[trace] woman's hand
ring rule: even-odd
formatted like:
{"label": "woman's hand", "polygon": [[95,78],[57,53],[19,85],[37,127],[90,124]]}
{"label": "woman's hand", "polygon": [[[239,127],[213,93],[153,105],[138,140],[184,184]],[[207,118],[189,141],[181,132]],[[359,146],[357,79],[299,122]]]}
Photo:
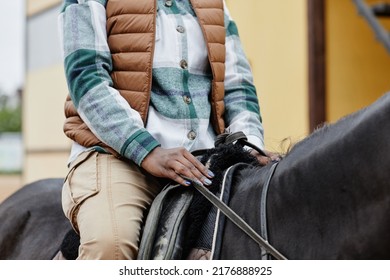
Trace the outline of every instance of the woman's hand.
{"label": "woman's hand", "polygon": [[282,158],[281,157],[279,154],[267,151],[264,151],[264,152],[267,156],[262,155],[257,151],[254,149],[253,148],[250,152],[251,155],[256,157],[261,166],[262,166],[266,165],[272,161],[278,161]]}
{"label": "woman's hand", "polygon": [[192,183],[182,177],[190,178],[192,180],[199,181],[205,185],[211,185],[211,180],[215,175],[209,170],[196,158],[188,151],[184,148],[165,149],[157,146],[141,163],[141,167],[154,176],[162,178],[168,178],[182,185],[188,186]]}

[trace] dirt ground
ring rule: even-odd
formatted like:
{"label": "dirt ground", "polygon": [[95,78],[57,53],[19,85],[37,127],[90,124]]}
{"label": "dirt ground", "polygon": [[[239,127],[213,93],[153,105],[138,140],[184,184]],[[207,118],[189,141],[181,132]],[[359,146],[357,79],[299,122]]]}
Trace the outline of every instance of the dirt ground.
{"label": "dirt ground", "polygon": [[0,175],[0,203],[10,195],[20,188],[22,185],[22,179],[20,175]]}

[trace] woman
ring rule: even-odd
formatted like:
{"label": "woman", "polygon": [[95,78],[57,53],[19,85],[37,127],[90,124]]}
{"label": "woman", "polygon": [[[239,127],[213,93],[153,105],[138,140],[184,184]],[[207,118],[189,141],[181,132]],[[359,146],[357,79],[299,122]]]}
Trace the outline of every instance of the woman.
{"label": "woman", "polygon": [[[65,134],[74,141],[69,161],[69,172],[64,184],[62,200],[64,212],[80,236],[79,259],[136,259],[141,228],[145,212],[162,187],[162,179],[169,179],[185,186],[191,185],[183,176],[210,185],[214,174],[189,153],[196,149],[212,148],[217,135],[224,132],[244,132],[252,143],[263,149],[263,133],[258,102],[250,68],[241,46],[236,26],[232,20],[223,0],[107,0],[65,0],[59,19],[60,30],[64,54],[64,64],[69,93],[65,108],[67,118],[64,127]],[[263,164],[269,159],[253,152]]]}

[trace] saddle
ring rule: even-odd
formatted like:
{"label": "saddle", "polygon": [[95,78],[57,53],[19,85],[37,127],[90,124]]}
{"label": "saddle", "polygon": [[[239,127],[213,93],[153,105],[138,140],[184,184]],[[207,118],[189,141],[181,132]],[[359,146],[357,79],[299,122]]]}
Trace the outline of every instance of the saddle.
{"label": "saddle", "polygon": [[[200,194],[193,188],[185,188],[180,185],[177,184],[173,185],[167,185],[154,201],[147,217],[139,249],[138,260],[160,260],[201,259],[205,260],[214,259],[219,259],[220,250],[222,246],[220,242],[226,220],[225,216],[220,214],[218,209],[210,204],[206,205],[201,202],[196,203],[195,201],[200,199]],[[236,163],[223,173],[223,182],[216,193],[220,200],[227,204],[229,199],[235,177],[240,170],[252,166],[247,163]],[[200,221],[193,218],[193,211],[199,210],[198,207],[202,207],[204,216],[200,217]]]}
{"label": "saddle", "polygon": [[[184,187],[176,183],[171,182],[164,187],[154,200],[148,213],[142,232],[138,260],[158,260],[163,259],[167,260],[184,259],[218,259],[221,246],[218,236],[222,234],[225,218],[202,194],[192,187]],[[248,150],[244,149],[244,145],[250,146],[243,133],[223,134],[218,137],[213,149],[193,152],[215,175],[213,183],[208,190],[218,197],[222,202],[228,203],[230,192],[240,170],[258,165],[257,159],[250,154]],[[77,259],[78,237],[75,232],[71,232],[66,235],[61,248],[62,255],[67,259]]]}
{"label": "saddle", "polygon": [[182,259],[186,234],[186,229],[188,226],[188,210],[193,199],[194,193],[194,189],[184,188],[176,183],[165,187],[155,199],[147,217],[139,249],[138,259]]}
{"label": "saddle", "polygon": [[[172,260],[177,259],[218,259],[221,246],[219,242],[224,227],[225,217],[219,213],[219,210],[215,207],[193,187],[185,188],[177,184],[168,184],[155,199],[147,216],[139,250],[138,259],[148,260],[153,259],[157,260],[166,259]],[[215,174],[212,185],[208,189],[223,202],[228,205],[231,188],[238,173],[242,169],[257,165],[256,159],[245,150],[240,142],[247,139],[241,134],[225,134],[217,139],[216,148],[202,152],[203,154],[200,158],[201,162],[209,167]]]}

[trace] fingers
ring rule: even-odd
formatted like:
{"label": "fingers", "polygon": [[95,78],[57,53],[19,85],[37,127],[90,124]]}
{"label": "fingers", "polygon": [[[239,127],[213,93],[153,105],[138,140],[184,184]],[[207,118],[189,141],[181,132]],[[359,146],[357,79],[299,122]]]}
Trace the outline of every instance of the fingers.
{"label": "fingers", "polygon": [[[157,147],[146,157],[142,163],[142,167],[151,174],[157,177],[169,178],[180,184],[187,186],[191,184],[189,180],[197,181],[205,185],[211,185],[211,180],[215,175],[205,167],[200,161],[184,148],[164,149],[160,147]],[[182,177],[188,178],[188,180]]]}
{"label": "fingers", "polygon": [[278,154],[267,151],[265,151],[265,152],[267,156],[264,156],[260,154],[256,151],[255,150],[251,150],[251,154],[256,157],[256,158],[262,167],[273,161],[280,161],[281,159],[281,158]]}
{"label": "fingers", "polygon": [[[179,157],[176,162],[174,167],[175,173],[183,177],[189,178],[191,180],[197,181],[203,184],[208,186],[212,184],[211,180],[215,175],[209,170],[197,159],[193,155],[187,151],[183,151],[183,157]],[[186,179],[185,185],[188,185]]]}
{"label": "fingers", "polygon": [[207,168],[195,157],[189,152],[187,151],[185,151],[184,155],[186,159],[190,162],[191,165],[190,168],[197,173],[202,173],[198,175],[200,176],[202,175],[208,178],[213,178],[214,176],[213,172],[211,171]]}
{"label": "fingers", "polygon": [[180,184],[181,185],[185,186],[189,186],[191,185],[191,181],[184,178],[174,171],[172,170],[170,173],[170,179],[171,179],[176,182]]}
{"label": "fingers", "polygon": [[282,157],[280,154],[268,151],[265,151],[267,155],[271,160],[272,161],[279,161],[283,158]]}
{"label": "fingers", "polygon": [[260,164],[261,165],[263,166],[269,164],[267,163],[271,162],[271,159],[268,157],[263,156],[259,155],[261,156],[256,156],[256,157]]}

